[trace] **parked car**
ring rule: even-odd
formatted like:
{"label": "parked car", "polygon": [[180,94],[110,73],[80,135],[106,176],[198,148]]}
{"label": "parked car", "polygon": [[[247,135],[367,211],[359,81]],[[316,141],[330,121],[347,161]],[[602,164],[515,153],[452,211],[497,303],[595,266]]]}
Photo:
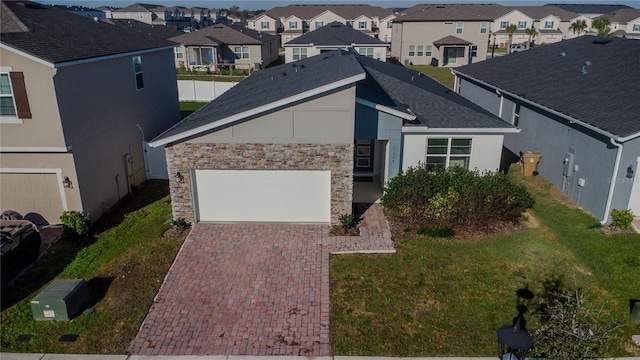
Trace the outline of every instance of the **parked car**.
{"label": "parked car", "polygon": [[38,229],[34,224],[27,220],[0,220],[0,259],[2,272],[15,265],[26,265],[38,259],[41,242],[41,238]]}
{"label": "parked car", "polygon": [[528,49],[523,45],[516,44],[512,44],[510,49],[510,53],[511,53],[519,52],[524,51]]}

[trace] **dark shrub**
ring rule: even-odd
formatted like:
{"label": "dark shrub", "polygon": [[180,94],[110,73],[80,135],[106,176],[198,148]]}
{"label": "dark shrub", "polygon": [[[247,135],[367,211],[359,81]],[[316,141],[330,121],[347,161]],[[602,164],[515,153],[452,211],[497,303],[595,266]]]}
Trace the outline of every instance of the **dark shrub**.
{"label": "dark shrub", "polygon": [[448,238],[453,237],[454,233],[454,230],[446,226],[441,225],[429,226],[424,226],[420,225],[417,230],[417,234],[424,235],[431,237],[435,237]]}

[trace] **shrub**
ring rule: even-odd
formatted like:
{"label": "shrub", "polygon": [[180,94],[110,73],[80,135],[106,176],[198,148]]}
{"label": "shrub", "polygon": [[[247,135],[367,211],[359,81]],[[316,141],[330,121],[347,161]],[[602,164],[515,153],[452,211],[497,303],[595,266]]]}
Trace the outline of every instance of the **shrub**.
{"label": "shrub", "polygon": [[91,230],[91,222],[89,214],[84,215],[78,211],[64,211],[60,218],[65,234],[75,236],[84,236],[89,234]]}
{"label": "shrub", "polygon": [[573,360],[601,358],[615,341],[611,341],[615,338],[614,332],[622,325],[617,321],[612,321],[609,314],[605,313],[602,307],[597,307],[588,303],[583,293],[579,290],[571,291],[559,291],[546,308],[546,312],[542,318],[542,324],[534,333],[535,344],[533,351],[535,355],[553,359],[562,359]]}
{"label": "shrub", "polygon": [[342,228],[346,230],[353,228],[355,225],[356,220],[355,215],[351,214],[343,214],[339,216],[339,220]]}
{"label": "shrub", "polygon": [[634,218],[633,212],[630,210],[613,209],[611,212],[612,224],[617,227],[621,229],[626,229],[630,228]]}
{"label": "shrub", "polygon": [[533,206],[534,199],[524,186],[517,185],[510,181],[506,174],[499,172],[493,173],[472,171],[459,167],[448,169],[437,168],[432,170],[420,165],[398,175],[388,182],[381,200],[382,205],[394,215],[404,218],[412,224],[429,223],[447,226],[451,228],[462,227],[470,229],[488,228],[497,223],[504,222],[518,223],[524,210]]}
{"label": "shrub", "polygon": [[454,230],[446,226],[441,225],[431,226],[424,226],[420,225],[417,230],[417,233],[421,235],[426,235],[430,237],[434,237],[449,238],[454,235]]}
{"label": "shrub", "polygon": [[190,225],[184,218],[180,218],[178,219],[172,219],[171,222],[172,225],[180,230],[184,230],[190,226]]}

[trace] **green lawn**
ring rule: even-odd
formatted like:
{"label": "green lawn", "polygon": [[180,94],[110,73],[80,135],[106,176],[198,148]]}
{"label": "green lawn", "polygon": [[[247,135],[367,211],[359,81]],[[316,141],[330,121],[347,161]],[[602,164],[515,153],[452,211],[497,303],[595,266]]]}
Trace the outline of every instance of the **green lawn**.
{"label": "green lawn", "polygon": [[477,241],[423,240],[407,237],[395,238],[397,253],[389,255],[339,255],[331,258],[331,334],[333,353],[341,355],[395,356],[494,356],[496,351],[496,330],[517,315],[518,289],[527,289],[533,292],[534,297],[525,316],[528,329],[533,331],[539,324],[538,318],[532,314],[539,299],[545,295],[545,284],[554,284],[557,279],[563,288],[581,287],[595,303],[603,303],[613,317],[625,321],[620,333],[627,341],[623,344],[613,344],[616,350],[611,350],[611,356],[640,355],[640,348],[630,343],[630,336],[640,330],[629,318],[629,300],[639,298],[640,234],[606,236],[593,226],[599,223],[596,219],[580,210],[565,206],[559,200],[564,198],[548,183],[541,178],[522,178],[519,174],[513,176],[528,186],[538,201],[532,211],[531,223],[539,222],[539,226],[507,235]]}
{"label": "green lawn", "polygon": [[[163,233],[172,226],[164,222],[172,216],[167,182],[151,182],[123,200],[121,209],[116,210],[96,224],[98,229],[94,238],[74,241],[63,238],[54,245],[31,270],[13,286],[2,291],[1,336],[1,352],[124,354],[135,336],[164,278],[184,239],[183,233],[163,238]],[[67,279],[82,278],[86,280],[93,302],[94,314],[82,315],[70,322],[59,322],[35,321],[31,315],[30,300],[55,278]],[[63,344],[57,340],[64,334],[80,335],[75,343]],[[17,343],[16,338],[22,334],[30,334],[34,337],[27,343]]]}
{"label": "green lawn", "polygon": [[206,102],[182,101],[184,102],[180,102],[180,105],[181,119],[183,119],[187,116],[194,112],[202,107],[208,103]]}
{"label": "green lawn", "polygon": [[408,68],[419,71],[427,75],[450,88],[453,89],[454,85],[454,81],[455,77],[452,73],[450,68],[439,67],[435,67],[424,65],[409,65]]}

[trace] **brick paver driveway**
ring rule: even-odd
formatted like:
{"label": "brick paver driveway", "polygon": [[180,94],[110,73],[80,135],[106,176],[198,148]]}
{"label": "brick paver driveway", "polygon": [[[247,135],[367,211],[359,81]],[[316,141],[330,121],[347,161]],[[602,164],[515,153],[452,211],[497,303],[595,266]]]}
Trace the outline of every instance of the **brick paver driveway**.
{"label": "brick paver driveway", "polygon": [[290,355],[324,356],[330,355],[329,321],[329,255],[333,253],[356,252],[393,252],[394,248],[380,206],[375,204],[366,211],[360,237],[330,237],[328,225],[262,224],[196,224],[184,244],[165,280],[131,348],[132,353],[143,355]]}

